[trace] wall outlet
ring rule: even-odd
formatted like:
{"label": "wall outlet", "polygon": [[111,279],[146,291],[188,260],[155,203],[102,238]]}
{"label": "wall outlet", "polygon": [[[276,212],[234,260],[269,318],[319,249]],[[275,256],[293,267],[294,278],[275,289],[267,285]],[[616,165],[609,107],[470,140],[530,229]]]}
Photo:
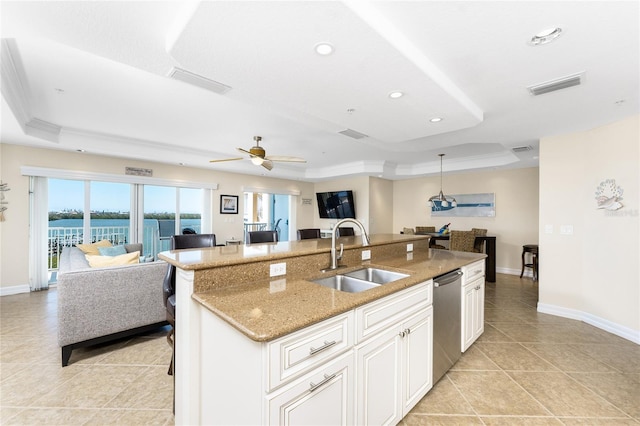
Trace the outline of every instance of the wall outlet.
{"label": "wall outlet", "polygon": [[284,263],[271,264],[270,267],[270,277],[285,275],[286,273],[286,263],[282,262]]}
{"label": "wall outlet", "polygon": [[370,260],[371,258],[371,251],[369,250],[363,250],[362,253],[362,260]]}
{"label": "wall outlet", "polygon": [[410,243],[408,244],[407,245],[407,252],[412,252],[413,250],[413,245],[414,244]]}
{"label": "wall outlet", "polygon": [[280,292],[286,290],[286,279],[279,279],[270,282],[270,293],[275,293]]}
{"label": "wall outlet", "polygon": [[408,252],[406,256],[406,260],[409,261],[413,260],[413,254],[412,252]]}

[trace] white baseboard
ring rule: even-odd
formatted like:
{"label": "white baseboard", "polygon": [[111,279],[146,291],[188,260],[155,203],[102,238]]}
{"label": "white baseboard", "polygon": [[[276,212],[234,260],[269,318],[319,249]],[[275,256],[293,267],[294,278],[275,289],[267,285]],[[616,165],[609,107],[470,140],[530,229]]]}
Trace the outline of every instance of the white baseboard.
{"label": "white baseboard", "polygon": [[[519,276],[521,272],[521,269],[517,269],[500,267],[496,267],[496,273],[506,274],[511,275],[515,275]],[[527,277],[532,278],[533,274],[531,268],[526,268],[524,272],[523,277]]]}
{"label": "white baseboard", "polygon": [[0,296],[4,296],[30,292],[30,286],[25,284],[25,285],[12,286],[6,287],[0,287]]}
{"label": "white baseboard", "polygon": [[537,310],[539,312],[567,318],[579,320],[616,335],[640,345],[640,330],[635,330],[630,328],[599,317],[592,314],[564,307],[553,305],[538,303]]}

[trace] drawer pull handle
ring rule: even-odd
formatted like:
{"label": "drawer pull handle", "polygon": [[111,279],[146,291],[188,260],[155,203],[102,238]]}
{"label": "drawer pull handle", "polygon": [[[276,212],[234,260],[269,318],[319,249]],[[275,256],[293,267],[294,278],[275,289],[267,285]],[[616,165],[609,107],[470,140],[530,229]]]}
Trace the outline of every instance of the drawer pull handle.
{"label": "drawer pull handle", "polygon": [[323,346],[316,348],[311,347],[309,350],[309,354],[312,355],[314,355],[329,348],[337,343],[335,340],[330,342],[325,341]]}
{"label": "drawer pull handle", "polygon": [[309,392],[313,392],[331,380],[336,377],[337,373],[335,373],[331,375],[324,374],[324,379],[320,382],[317,384],[312,383],[314,382],[310,382],[310,387]]}
{"label": "drawer pull handle", "polygon": [[481,286],[479,285],[475,287],[475,290],[480,290]]}

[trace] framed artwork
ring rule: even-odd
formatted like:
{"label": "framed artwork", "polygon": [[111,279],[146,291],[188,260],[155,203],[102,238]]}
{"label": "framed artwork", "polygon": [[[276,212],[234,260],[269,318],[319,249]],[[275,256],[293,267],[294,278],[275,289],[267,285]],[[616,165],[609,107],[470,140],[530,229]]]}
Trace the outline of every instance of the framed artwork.
{"label": "framed artwork", "polygon": [[238,214],[238,196],[230,195],[220,195],[220,214]]}
{"label": "framed artwork", "polygon": [[495,217],[495,193],[477,193],[475,194],[447,194],[457,200],[457,207],[450,206],[444,207],[437,200],[431,208],[431,217]]}

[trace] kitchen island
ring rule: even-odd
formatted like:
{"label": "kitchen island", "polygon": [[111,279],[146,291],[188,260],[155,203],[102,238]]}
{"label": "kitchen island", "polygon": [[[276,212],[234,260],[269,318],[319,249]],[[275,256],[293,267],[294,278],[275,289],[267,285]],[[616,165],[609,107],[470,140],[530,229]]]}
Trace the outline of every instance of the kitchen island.
{"label": "kitchen island", "polygon": [[[383,406],[376,389],[366,389],[367,383],[355,384],[363,375],[356,363],[366,363],[365,355],[380,349],[373,342],[383,342],[386,332],[392,336],[387,353],[399,357],[418,347],[421,354],[414,370],[420,373],[405,377],[423,377],[414,387],[409,380],[389,385],[397,394],[405,384],[410,388],[404,400],[390,402],[393,419],[397,422],[431,387],[430,347],[431,278],[483,259],[482,254],[429,250],[427,236],[385,234],[371,236],[371,245],[363,248],[358,237],[339,238],[346,248],[338,271],[321,272],[329,263],[330,239],[307,240],[254,245],[242,245],[164,252],[159,256],[178,268],[176,287],[177,302],[175,344],[176,424],[264,424],[293,422],[374,423],[368,406],[362,406],[363,388],[369,395],[370,407]],[[363,265],[406,273],[408,277],[359,293],[348,293],[321,286],[308,280],[357,269]],[[401,362],[390,368],[389,380],[395,380],[409,364]],[[397,339],[396,334],[406,337],[403,341]],[[416,342],[411,347],[409,335]],[[405,327],[396,333],[396,327]]]}

